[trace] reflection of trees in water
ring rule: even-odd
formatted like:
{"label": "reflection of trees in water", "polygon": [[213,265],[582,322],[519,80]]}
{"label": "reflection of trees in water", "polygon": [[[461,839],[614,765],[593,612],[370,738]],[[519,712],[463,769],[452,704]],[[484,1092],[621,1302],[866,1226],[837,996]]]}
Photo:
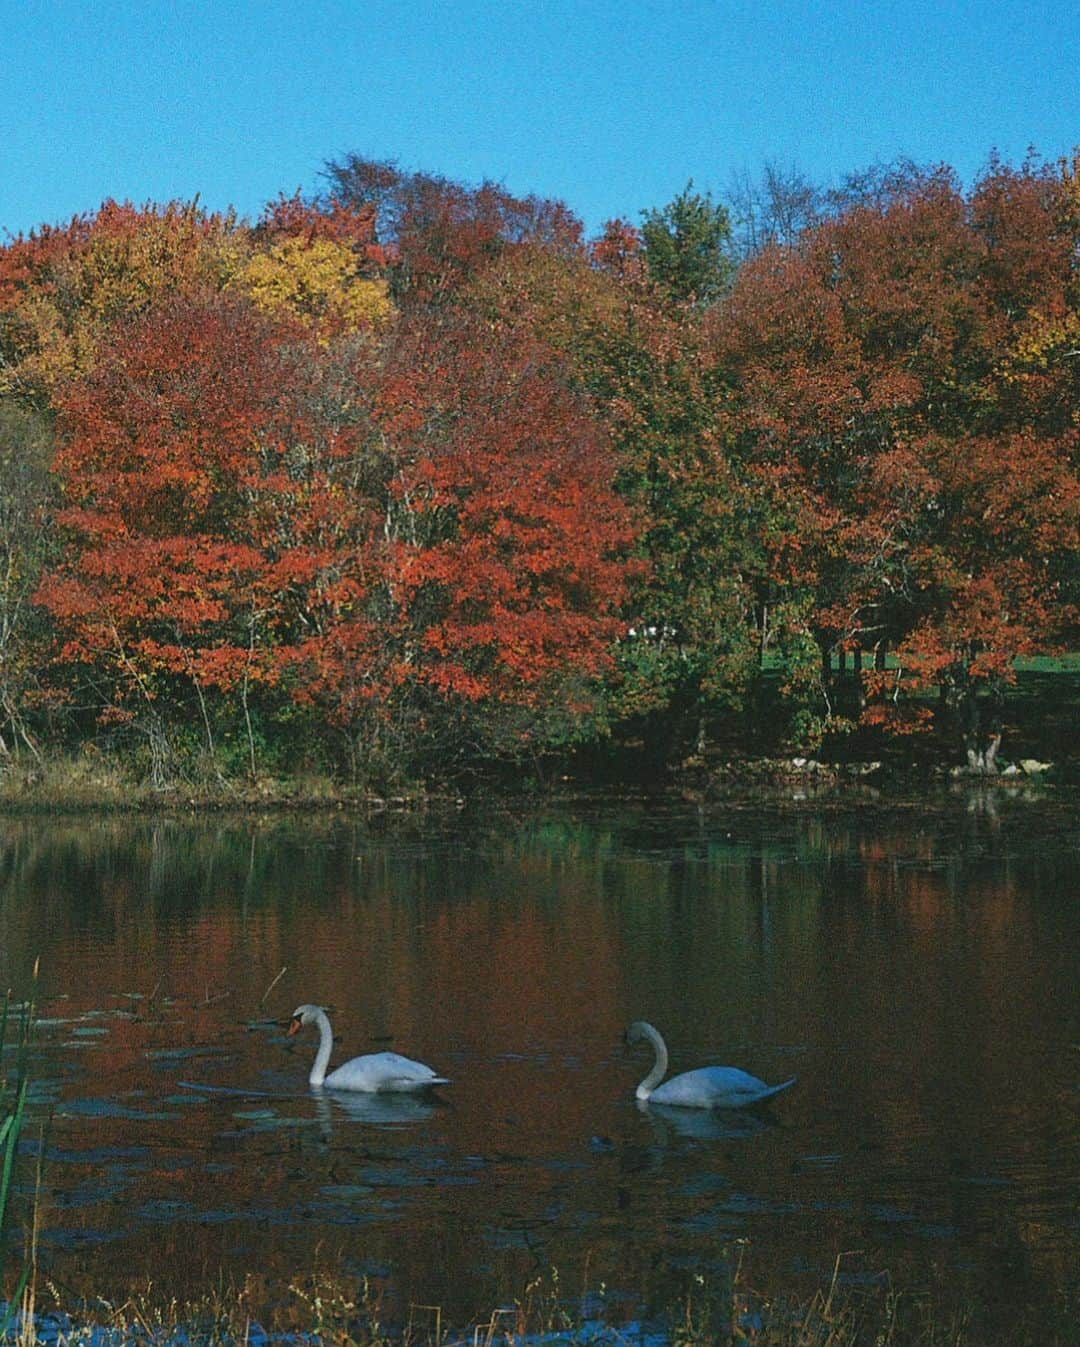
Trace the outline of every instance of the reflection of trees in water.
{"label": "reflection of trees in water", "polygon": [[[14,821],[0,837],[0,978],[16,986],[41,952],[46,994],[69,993],[71,1010],[112,1006],[124,992],[160,988],[178,1004],[158,1025],[114,1020],[92,1059],[101,1091],[168,1088],[147,1063],[146,1050],[209,1044],[229,1055],[220,1077],[259,1083],[261,1071],[303,1091],[308,1064],[242,1027],[249,1016],[286,1014],[303,999],[333,1004],[344,1055],[386,1046],[436,1062],[454,1078],[452,1115],[425,1120],[462,1146],[483,1145],[533,1157],[564,1158],[627,1111],[638,1072],[615,1047],[627,1020],[645,1015],[663,1026],[678,1069],[729,1060],[767,1078],[780,1069],[802,1077],[781,1115],[838,1136],[928,1186],[957,1169],[1016,1178],[1015,1192],[967,1185],[962,1196],[973,1229],[992,1207],[1032,1241],[1056,1237],[1037,1196],[1058,1184],[1067,1129],[1052,1100],[1067,1097],[1067,1065],[1042,1046],[1066,1040],[1075,938],[1072,856],[1053,809],[997,795],[997,821],[958,798],[943,810],[787,815],[777,811],[672,809],[644,803],[579,817],[554,807],[522,819],[494,812],[452,822],[429,817],[374,824],[334,819]],[[694,1139],[666,1120],[670,1152]],[[262,997],[283,966],[289,968],[263,1007]],[[332,1110],[334,1127],[348,1124],[343,1108]],[[684,1125],[711,1126],[709,1114]]]}

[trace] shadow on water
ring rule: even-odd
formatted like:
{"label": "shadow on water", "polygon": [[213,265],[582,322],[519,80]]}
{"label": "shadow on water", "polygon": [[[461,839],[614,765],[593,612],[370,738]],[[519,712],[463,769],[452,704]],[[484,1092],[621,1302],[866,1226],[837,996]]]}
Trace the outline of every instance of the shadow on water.
{"label": "shadow on water", "polygon": [[[1003,1315],[1011,1304],[1054,1306],[1080,1256],[1080,1236],[1064,1182],[1077,1148],[1077,816],[1067,806],[1000,793],[987,805],[865,810],[702,809],[664,800],[366,825],[350,821],[16,821],[0,830],[0,985],[25,986],[40,955],[40,1032],[31,1114],[53,1113],[41,1209],[43,1266],[57,1283],[120,1299],[137,1284],[188,1298],[214,1278],[291,1277],[317,1257],[358,1276],[379,1268],[390,1300],[444,1305],[449,1320],[466,1323],[554,1265],[568,1284],[605,1281],[644,1307],[665,1300],[688,1277],[722,1265],[726,1241],[750,1240],[757,1281],[815,1290],[840,1250],[862,1250],[851,1276],[888,1274],[917,1289],[943,1279]],[[769,1079],[800,1078],[766,1115],[635,1105],[639,1067],[619,1049],[625,1024],[642,1016],[664,1027],[675,1070],[728,1061]],[[279,1022],[308,999],[332,1006],[344,1056],[388,1047],[439,1064],[455,1083],[429,1098],[308,1090],[309,1053],[292,1051]]]}

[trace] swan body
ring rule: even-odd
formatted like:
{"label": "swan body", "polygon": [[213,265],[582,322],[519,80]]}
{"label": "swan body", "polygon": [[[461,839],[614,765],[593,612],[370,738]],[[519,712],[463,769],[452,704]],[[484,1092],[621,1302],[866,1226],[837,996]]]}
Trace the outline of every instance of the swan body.
{"label": "swan body", "polygon": [[319,1029],[320,1043],[309,1077],[309,1084],[314,1087],[325,1086],[332,1090],[353,1091],[368,1093],[414,1092],[449,1082],[426,1065],[393,1052],[383,1052],[359,1056],[348,1061],[328,1075],[326,1069],[331,1055],[333,1042],[331,1026],[325,1011],[320,1006],[305,1004],[298,1007],[291,1018],[287,1035],[294,1036],[306,1025],[315,1024]]}
{"label": "swan body", "polygon": [[656,1057],[653,1068],[636,1088],[637,1100],[664,1105],[710,1109],[717,1108],[747,1108],[762,1102],[795,1084],[796,1076],[774,1087],[739,1068],[716,1066],[704,1067],[675,1076],[661,1085],[668,1063],[668,1052],[661,1034],[650,1024],[644,1021],[636,1021],[627,1028],[625,1039],[631,1044],[646,1040],[652,1044]]}

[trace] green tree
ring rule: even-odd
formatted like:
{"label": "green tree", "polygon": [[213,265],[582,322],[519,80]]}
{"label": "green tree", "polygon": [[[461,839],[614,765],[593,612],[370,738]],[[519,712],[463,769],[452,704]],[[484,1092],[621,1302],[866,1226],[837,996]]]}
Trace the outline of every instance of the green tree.
{"label": "green tree", "polygon": [[740,710],[758,667],[749,576],[763,568],[759,544],[747,527],[751,514],[742,484],[733,473],[717,423],[726,388],[723,371],[702,346],[698,308],[669,302],[647,272],[640,235],[623,221],[613,221],[586,257],[534,250],[506,257],[473,287],[473,297],[492,323],[511,314],[526,315],[532,329],[570,357],[575,375],[609,433],[618,458],[617,488],[638,521],[625,612],[628,630],[615,647],[616,668],[609,682],[608,716],[668,755],[702,740],[730,714]]}
{"label": "green tree", "polygon": [[649,275],[671,298],[679,302],[707,303],[716,298],[727,288],[733,271],[729,250],[731,227],[728,211],[722,204],[714,203],[710,195],[694,192],[692,180],[682,193],[661,209],[643,211],[641,233]]}

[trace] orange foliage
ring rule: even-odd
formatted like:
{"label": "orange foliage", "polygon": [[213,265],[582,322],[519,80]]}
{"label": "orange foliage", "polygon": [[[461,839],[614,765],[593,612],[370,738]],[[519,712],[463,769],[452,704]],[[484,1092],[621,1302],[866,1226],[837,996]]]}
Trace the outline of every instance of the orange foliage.
{"label": "orange foliage", "polygon": [[[712,336],[717,359],[738,377],[725,419],[733,444],[770,504],[773,525],[766,533],[771,579],[781,590],[803,595],[809,623],[823,649],[888,648],[900,654],[907,688],[986,683],[1011,678],[1015,657],[1054,646],[1076,620],[1064,584],[1078,544],[1077,425],[1063,410],[1076,389],[1073,371],[1042,359],[1042,351],[1068,329],[1064,315],[1076,313],[1078,229],[1069,216],[1061,172],[994,165],[967,200],[947,171],[913,177],[877,202],[858,204],[809,232],[795,248],[769,248],[743,268],[730,301],[715,314]],[[893,711],[872,699],[886,696],[889,678],[868,678],[869,719],[897,724]]]}
{"label": "orange foliage", "polygon": [[65,632],[64,657],[114,667],[125,690],[149,695],[154,676],[165,673],[190,677],[201,686],[233,687],[241,676],[272,681],[281,675],[281,650],[327,607],[340,606],[341,594],[329,599],[341,539],[355,523],[356,506],[329,489],[335,465],[350,452],[347,435],[323,440],[321,454],[298,456],[298,448],[318,441],[304,414],[298,368],[282,354],[281,342],[299,343],[299,333],[273,324],[244,303],[218,296],[206,301],[180,300],[157,308],[121,334],[91,374],[69,387],[59,402],[66,438],[55,460],[67,503],[58,518],[71,539],[64,564],[45,578],[38,595]]}

